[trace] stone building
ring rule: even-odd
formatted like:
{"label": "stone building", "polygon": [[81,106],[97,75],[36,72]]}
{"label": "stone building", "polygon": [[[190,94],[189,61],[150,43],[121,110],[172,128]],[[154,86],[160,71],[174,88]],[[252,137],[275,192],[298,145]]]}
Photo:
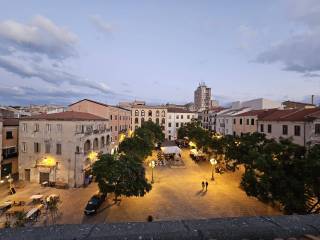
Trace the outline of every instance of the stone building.
{"label": "stone building", "polygon": [[131,124],[131,110],[122,107],[114,106],[109,105],[91,100],[87,99],[84,99],[69,105],[68,110],[71,111],[84,112],[93,114],[109,120],[109,123],[111,135],[111,139],[112,151],[118,148],[119,141],[120,141],[126,136],[130,135],[131,129],[132,131]]}
{"label": "stone building", "polygon": [[167,116],[167,131],[166,135],[168,136],[168,140],[176,140],[177,138],[177,133],[179,128],[188,123],[192,121],[190,120],[197,119],[198,114],[195,112],[189,111],[185,109],[181,108],[168,108],[167,111],[168,111]]}
{"label": "stone building", "polygon": [[65,112],[50,114],[43,114],[26,118],[20,120],[19,125],[19,156],[18,160],[19,166],[19,178],[23,180],[40,183],[47,182],[52,182],[58,184],[66,184],[72,187],[82,186],[86,177],[90,174],[90,170],[93,162],[97,159],[97,154],[102,153],[106,153],[110,151],[110,147],[111,133],[109,129],[109,120],[89,113],[67,111]]}
{"label": "stone building", "polygon": [[19,129],[19,120],[15,118],[12,118],[8,119],[3,119],[2,136],[2,148],[1,152],[2,154],[1,167],[1,171],[0,175],[2,178],[9,175],[10,173],[13,178],[18,178],[18,141],[19,135],[18,137]]}
{"label": "stone building", "polygon": [[205,110],[209,108],[211,104],[211,88],[208,87],[204,84],[206,83],[201,83],[195,91],[194,94],[194,101],[195,107],[197,111],[201,111]]}

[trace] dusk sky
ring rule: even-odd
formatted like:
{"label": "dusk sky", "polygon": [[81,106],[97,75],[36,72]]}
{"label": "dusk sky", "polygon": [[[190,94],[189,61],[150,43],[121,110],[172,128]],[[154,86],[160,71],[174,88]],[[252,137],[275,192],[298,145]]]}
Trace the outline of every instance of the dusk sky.
{"label": "dusk sky", "polygon": [[200,82],[204,82],[212,88],[213,97],[223,103],[235,100],[245,100],[261,97],[277,100],[307,100],[311,94],[320,95],[320,0],[275,0],[173,1],[169,0],[121,1],[59,1],[22,1],[1,1],[0,17],[0,105],[9,104],[51,103],[66,104],[82,98],[89,98],[112,104],[126,100],[145,100],[151,103],[184,103],[193,101],[193,92]]}

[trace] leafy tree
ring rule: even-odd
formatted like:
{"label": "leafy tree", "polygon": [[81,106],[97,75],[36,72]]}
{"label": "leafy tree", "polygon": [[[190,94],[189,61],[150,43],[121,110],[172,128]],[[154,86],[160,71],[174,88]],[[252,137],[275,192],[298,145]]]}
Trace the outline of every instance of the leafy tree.
{"label": "leafy tree", "polygon": [[59,197],[51,197],[47,203],[47,209],[51,217],[52,224],[54,225],[56,223],[56,219],[58,215],[59,205],[61,202]]}
{"label": "leafy tree", "polygon": [[153,144],[153,145],[158,143],[163,142],[165,137],[163,132],[161,128],[158,124],[156,124],[151,121],[147,121],[141,124],[143,125],[139,128],[135,130],[135,136],[139,137]]}
{"label": "leafy tree", "polygon": [[132,138],[127,138],[119,144],[119,152],[122,152],[128,155],[132,155],[138,158],[140,160],[138,161],[143,161],[145,158],[146,157],[152,153],[152,149],[153,147],[150,143],[145,140],[138,137],[130,137]]}
{"label": "leafy tree", "polygon": [[93,164],[93,173],[96,177],[100,191],[106,194],[111,193],[115,193],[115,202],[117,202],[119,196],[123,195],[128,197],[135,196],[143,196],[151,190],[152,186],[147,180],[145,176],[145,170],[142,164],[135,156],[131,155],[120,155],[116,156],[114,155],[107,154],[100,156],[100,159]]}

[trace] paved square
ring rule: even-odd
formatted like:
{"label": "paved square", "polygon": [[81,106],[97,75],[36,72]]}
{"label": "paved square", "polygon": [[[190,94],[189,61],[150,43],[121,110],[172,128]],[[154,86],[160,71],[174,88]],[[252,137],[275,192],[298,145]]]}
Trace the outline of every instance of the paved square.
{"label": "paved square", "polygon": [[[93,216],[84,216],[83,211],[86,204],[89,199],[98,189],[96,184],[92,184],[86,188],[63,190],[48,188],[42,188],[37,184],[32,184],[18,191],[15,197],[23,196],[26,197],[36,193],[46,194],[55,193],[60,194],[62,201],[60,208],[61,214],[57,222],[61,224],[115,222],[136,221],[146,221],[147,215],[152,215],[155,220],[192,219],[223,217],[252,216],[259,215],[277,215],[281,214],[280,212],[254,198],[248,197],[245,192],[239,188],[240,177],[240,173],[233,173],[215,174],[215,182],[211,181],[211,165],[207,163],[196,164],[190,159],[188,150],[183,150],[182,157],[185,163],[185,168],[156,167],[154,170],[154,176],[155,182],[150,193],[141,198],[135,197],[127,198],[122,196],[120,205],[114,205],[110,195],[108,199],[100,209],[98,214]],[[208,191],[201,191],[201,182],[207,180],[209,184]],[[147,166],[147,177],[151,180],[151,170]],[[9,199],[9,196],[1,199]]]}

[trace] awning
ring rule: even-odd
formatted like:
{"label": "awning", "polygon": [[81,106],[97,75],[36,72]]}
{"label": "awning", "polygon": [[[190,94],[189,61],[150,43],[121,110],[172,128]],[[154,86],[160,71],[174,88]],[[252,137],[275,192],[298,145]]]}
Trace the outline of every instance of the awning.
{"label": "awning", "polygon": [[175,146],[169,146],[167,147],[161,147],[161,151],[165,154],[179,154],[181,153],[181,149],[179,147]]}

